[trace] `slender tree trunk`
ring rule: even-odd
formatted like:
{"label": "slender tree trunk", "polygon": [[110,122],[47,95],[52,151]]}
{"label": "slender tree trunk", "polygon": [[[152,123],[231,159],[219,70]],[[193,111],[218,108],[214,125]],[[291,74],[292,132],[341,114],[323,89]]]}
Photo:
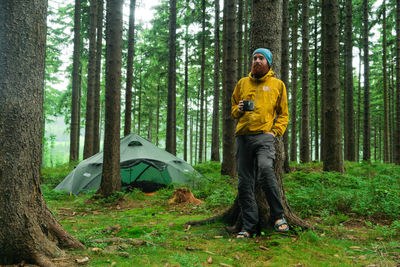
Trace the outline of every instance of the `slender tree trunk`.
{"label": "slender tree trunk", "polygon": [[160,115],[160,95],[161,79],[159,79],[159,81],[157,89],[157,94],[156,99],[157,105],[156,110],[156,144],[158,147],[159,143],[159,129],[160,119],[159,121]]}
{"label": "slender tree trunk", "polygon": [[363,0],[363,27],[364,61],[364,124],[363,129],[364,127],[363,136],[363,161],[370,161],[371,155],[371,132],[370,111],[369,78],[369,56],[368,37],[369,33],[368,20],[368,15],[369,11],[368,0]]}
{"label": "slender tree trunk", "polygon": [[89,47],[88,70],[87,95],[86,114],[85,132],[84,151],[83,157],[84,159],[88,158],[94,154],[94,135],[93,137],[94,129],[94,102],[95,86],[96,64],[96,40],[97,18],[97,0],[90,0],[90,14],[89,37]]}
{"label": "slender tree trunk", "polygon": [[222,95],[223,103],[223,159],[221,167],[221,174],[228,175],[232,177],[235,176],[236,171],[235,162],[235,154],[234,121],[231,115],[231,98],[236,80],[235,57],[235,43],[236,45],[235,36],[235,0],[224,0],[224,12],[223,47],[223,97]]}
{"label": "slender tree trunk", "polygon": [[220,66],[220,22],[219,24],[220,18],[220,8],[219,1],[215,1],[215,22],[214,26],[215,30],[214,49],[214,84],[213,107],[212,134],[211,160],[220,162],[220,135],[219,131],[220,111],[220,84],[219,80]]}
{"label": "slender tree trunk", "polygon": [[193,165],[193,129],[194,127],[193,116],[190,116],[190,141],[189,139],[190,147],[190,164]]}
{"label": "slender tree trunk", "polygon": [[355,161],[355,143],[354,136],[355,138],[354,127],[354,112],[353,97],[354,99],[353,90],[353,67],[352,62],[353,58],[352,53],[353,45],[352,36],[353,32],[352,27],[352,0],[346,0],[346,4],[345,8],[346,12],[345,35],[345,69],[344,73],[345,79],[345,87],[344,89],[346,97],[345,100],[345,113],[344,111],[345,127],[344,137],[345,143],[345,160],[351,161]]}
{"label": "slender tree trunk", "polygon": [[360,57],[359,66],[358,87],[358,98],[357,117],[357,148],[356,146],[357,151],[356,155],[357,157],[356,161],[359,162],[360,160],[360,143],[361,125],[361,81],[360,83],[361,79],[361,46],[359,49],[359,59]]}
{"label": "slender tree trunk", "polygon": [[292,73],[291,86],[292,90],[291,91],[291,128],[290,135],[291,133],[290,155],[290,160],[297,162],[297,135],[296,124],[297,118],[296,120],[297,114],[297,61],[298,39],[298,31],[297,33],[298,25],[298,0],[293,0],[293,15],[292,22],[293,20],[292,41],[292,68],[291,75]]}
{"label": "slender tree trunk", "polygon": [[303,0],[302,3],[302,101],[301,120],[302,128],[301,126],[300,149],[300,162],[305,163],[310,162],[310,135],[309,130],[310,126],[309,111],[309,4],[308,0]]}
{"label": "slender tree trunk", "polygon": [[395,134],[396,132],[395,141],[395,149],[394,162],[398,165],[400,165],[400,0],[396,0],[396,102],[395,106],[396,114],[396,121]]}
{"label": "slender tree trunk", "polygon": [[205,30],[205,0],[202,0],[202,29],[201,50],[201,71],[200,92],[200,126],[199,143],[199,147],[198,162],[201,163],[203,162],[203,158],[204,134],[204,101],[205,89],[204,85],[205,81]]}
{"label": "slender tree trunk", "polygon": [[248,75],[249,73],[249,69],[248,69],[250,64],[249,61],[250,56],[249,55],[249,45],[248,47],[249,39],[249,34],[248,30],[249,20],[249,1],[251,0],[243,0],[245,1],[244,14],[244,47],[243,66],[243,75],[244,77]]}
{"label": "slender tree trunk", "polygon": [[237,0],[238,2],[237,21],[237,45],[238,43],[237,52],[237,79],[238,81],[241,77],[242,73],[243,55],[243,1],[247,1],[245,0]]}
{"label": "slender tree trunk", "polygon": [[[281,64],[282,68],[281,72],[282,80],[288,89],[289,87],[289,31],[289,0],[283,0],[282,8],[283,12],[282,19],[282,59]],[[284,148],[284,170],[286,173],[290,172],[289,157],[289,145],[288,130],[286,130],[283,136]]]}
{"label": "slender tree trunk", "polygon": [[390,155],[389,153],[390,159],[390,163],[394,163],[394,157],[393,159],[394,153],[394,138],[395,140],[394,133],[394,86],[395,88],[394,81],[394,65],[390,63],[390,76],[389,97],[389,122],[390,128],[389,126],[390,148]]}
{"label": "slender tree trunk", "polygon": [[324,53],[326,61],[326,77],[325,128],[325,146],[326,152],[323,164],[323,169],[326,171],[331,171],[344,172],[341,138],[340,121],[340,90],[339,67],[339,37],[338,0],[323,0],[323,7],[326,13],[324,14],[329,14],[323,22],[326,26],[326,44],[324,48]]}
{"label": "slender tree trunk", "polygon": [[80,82],[79,76],[80,64],[81,35],[80,33],[81,27],[81,0],[75,0],[74,27],[74,41],[73,60],[72,83],[71,115],[70,147],[70,156],[69,161],[71,162],[79,160],[79,151],[80,123],[79,125],[80,117]]}
{"label": "slender tree trunk", "polygon": [[139,136],[141,133],[141,128],[142,114],[141,110],[142,112],[141,106],[142,108],[142,78],[141,69],[139,75],[139,80],[138,97],[138,123],[137,132]]}
{"label": "slender tree trunk", "polygon": [[166,139],[166,151],[167,151],[175,155],[176,153],[176,0],[169,0],[170,7],[169,18],[169,53],[168,76],[168,91],[167,114]]}
{"label": "slender tree trunk", "polygon": [[0,189],[0,265],[19,264],[25,262],[42,266],[55,266],[51,259],[66,256],[60,248],[77,248],[83,250],[84,246],[66,232],[48,208],[42,194],[40,179],[40,172],[42,160],[42,141],[44,78],[46,41],[46,21],[47,1],[41,0],[34,3],[18,0],[1,0],[0,5],[0,121],[0,180],[2,185]]}
{"label": "slender tree trunk", "polygon": [[383,0],[383,19],[382,23],[383,37],[383,53],[382,57],[383,69],[383,75],[384,97],[384,128],[383,132],[384,138],[384,150],[383,148],[384,154],[384,161],[385,163],[389,163],[389,125],[388,100],[388,96],[387,73],[387,65],[386,58],[387,48],[386,25],[386,5],[385,0]]}
{"label": "slender tree trunk", "polygon": [[325,24],[326,16],[326,11],[324,8],[324,0],[320,0],[321,8],[321,104],[320,108],[321,116],[321,148],[320,153],[321,157],[321,161],[325,161],[325,127],[325,112],[326,92],[326,59],[325,55],[326,37],[326,22]]}
{"label": "slender tree trunk", "polygon": [[99,153],[100,149],[100,127],[101,129],[100,110],[101,78],[101,62],[102,52],[103,44],[102,46],[103,36],[103,18],[104,4],[103,0],[98,0],[97,24],[96,57],[96,66],[94,100],[94,116],[93,139],[93,154]]}
{"label": "slender tree trunk", "polygon": [[131,124],[132,118],[131,119],[132,107],[132,97],[133,75],[134,52],[135,38],[135,12],[136,0],[130,0],[130,10],[129,21],[128,40],[128,44],[127,67],[126,87],[125,104],[125,116],[124,137],[131,133],[131,128],[132,128]]}
{"label": "slender tree trunk", "polygon": [[120,154],[120,114],[121,78],[122,56],[122,8],[123,0],[107,0],[106,35],[106,87],[105,96],[106,102],[105,125],[102,180],[97,193],[105,197],[111,196],[114,192],[121,190]]}
{"label": "slender tree trunk", "polygon": [[188,32],[189,24],[188,20],[189,18],[189,0],[186,0],[186,5],[185,26],[185,71],[184,92],[184,123],[184,160],[187,161],[188,137],[188,114],[188,73],[189,57],[188,53],[189,41],[189,36]]}
{"label": "slender tree trunk", "polygon": [[318,17],[317,19],[318,11],[318,6],[316,2],[315,5],[315,10],[314,31],[314,115],[315,147],[315,161],[319,161],[319,133],[318,112],[318,59]]}

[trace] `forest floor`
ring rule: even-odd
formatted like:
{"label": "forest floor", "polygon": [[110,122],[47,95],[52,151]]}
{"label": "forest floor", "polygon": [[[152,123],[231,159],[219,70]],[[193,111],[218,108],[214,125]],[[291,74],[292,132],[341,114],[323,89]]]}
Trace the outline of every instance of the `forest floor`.
{"label": "forest floor", "polygon": [[51,190],[69,170],[68,166],[43,171],[44,180],[43,191],[49,206],[66,230],[83,243],[87,249],[83,251],[66,251],[70,258],[54,262],[60,266],[82,265],[91,266],[274,266],[400,266],[400,167],[392,165],[346,163],[347,175],[322,172],[320,163],[311,163],[307,165],[295,165],[292,173],[285,175],[284,183],[289,203],[297,214],[313,226],[313,230],[301,231],[295,228],[285,235],[267,231],[256,237],[240,241],[225,231],[225,225],[219,222],[200,226],[189,227],[184,225],[187,221],[207,218],[219,213],[231,205],[236,194],[236,181],[219,175],[219,165],[215,163],[206,163],[195,167],[211,181],[200,189],[192,189],[194,195],[204,202],[200,204],[171,204],[170,200],[174,191],[172,187],[161,190],[153,195],[147,195],[139,191],[117,194],[109,199],[93,200],[92,193],[82,194],[77,197]]}

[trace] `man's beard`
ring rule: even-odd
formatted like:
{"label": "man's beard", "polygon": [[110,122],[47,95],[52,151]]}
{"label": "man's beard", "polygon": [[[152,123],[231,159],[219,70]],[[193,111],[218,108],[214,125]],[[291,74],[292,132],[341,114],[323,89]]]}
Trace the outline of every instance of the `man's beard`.
{"label": "man's beard", "polygon": [[252,64],[251,73],[252,73],[254,77],[259,78],[263,77],[268,71],[268,64],[264,64],[254,63]]}

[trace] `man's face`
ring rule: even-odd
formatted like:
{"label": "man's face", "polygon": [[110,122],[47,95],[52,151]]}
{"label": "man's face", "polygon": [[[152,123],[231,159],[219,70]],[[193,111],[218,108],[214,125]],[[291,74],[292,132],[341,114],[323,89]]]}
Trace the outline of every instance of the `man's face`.
{"label": "man's face", "polygon": [[269,70],[269,66],[268,62],[264,56],[264,55],[260,53],[257,53],[253,56],[252,69],[251,71],[253,75],[258,76],[264,76],[268,71]]}

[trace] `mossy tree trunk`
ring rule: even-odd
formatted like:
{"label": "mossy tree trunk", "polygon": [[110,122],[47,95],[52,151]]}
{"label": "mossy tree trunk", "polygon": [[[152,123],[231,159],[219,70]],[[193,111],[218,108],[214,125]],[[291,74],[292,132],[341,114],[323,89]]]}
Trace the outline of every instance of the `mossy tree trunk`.
{"label": "mossy tree trunk", "polygon": [[0,246],[0,265],[15,264],[24,261],[42,266],[54,266],[50,259],[64,255],[60,247],[85,249],[83,245],[66,232],[47,207],[40,186],[40,171],[42,155],[43,98],[46,28],[46,19],[47,1],[43,0],[37,1],[33,4],[27,1],[17,0],[1,0],[0,5],[0,121]]}

